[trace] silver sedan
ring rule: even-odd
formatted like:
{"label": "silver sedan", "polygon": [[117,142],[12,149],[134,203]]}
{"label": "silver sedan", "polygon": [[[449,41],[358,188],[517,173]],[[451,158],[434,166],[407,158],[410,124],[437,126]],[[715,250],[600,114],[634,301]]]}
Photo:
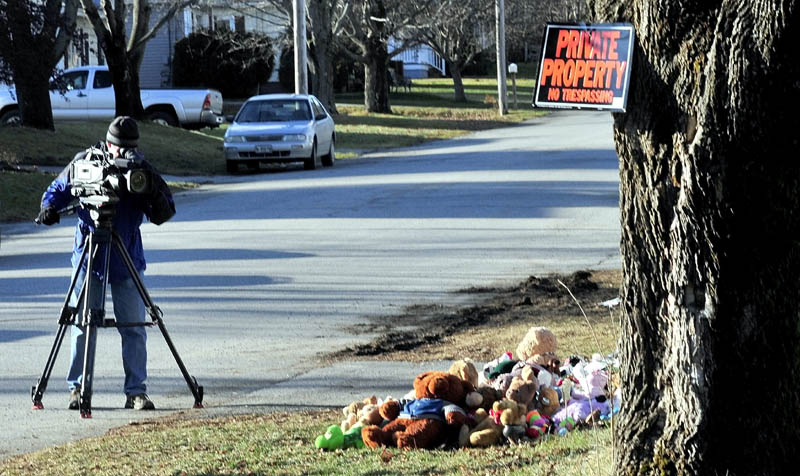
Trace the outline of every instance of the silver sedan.
{"label": "silver sedan", "polygon": [[235,172],[241,163],[256,169],[260,163],[293,162],[303,162],[306,169],[315,169],[321,165],[332,166],[335,161],[335,129],[333,119],[317,98],[312,95],[280,94],[271,94],[251,97],[244,103],[226,132],[224,138],[224,150],[228,172]]}

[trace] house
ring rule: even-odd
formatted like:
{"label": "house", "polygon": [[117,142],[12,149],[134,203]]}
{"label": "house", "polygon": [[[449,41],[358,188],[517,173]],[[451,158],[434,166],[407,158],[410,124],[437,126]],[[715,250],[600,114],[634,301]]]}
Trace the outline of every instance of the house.
{"label": "house", "polygon": [[403,62],[403,76],[410,79],[426,78],[430,76],[431,70],[435,70],[443,76],[446,75],[446,67],[444,59],[429,46],[425,44],[419,45],[414,48],[405,50],[395,55],[391,53],[400,46],[390,40],[389,45],[389,53],[393,60]]}
{"label": "house", "polygon": [[[172,60],[175,44],[193,32],[203,29],[215,29],[226,28],[237,31],[261,32],[276,40],[282,36],[289,24],[289,18],[266,2],[240,2],[235,5],[226,0],[211,0],[200,5],[185,8],[170,19],[147,44],[140,71],[140,88],[156,88],[172,86]],[[65,69],[74,66],[106,64],[92,27],[82,8],[79,8],[76,29],[76,40],[58,66]],[[168,5],[164,0],[152,0],[153,10],[150,21],[152,26],[161,18]],[[265,82],[277,81],[277,68],[280,50],[276,47],[275,58],[275,68],[270,78],[266,78]],[[100,0],[94,0],[98,6]]]}
{"label": "house", "polygon": [[[200,5],[188,6],[172,17],[147,44],[140,72],[140,88],[172,87],[172,60],[175,43],[197,30],[227,28],[234,31],[263,33],[276,40],[275,45],[291,25],[290,15],[277,9],[270,2],[254,1],[206,0]],[[75,66],[106,64],[92,27],[83,10],[79,8],[75,34],[76,39],[59,65],[63,69]],[[395,59],[403,62],[403,76],[410,78],[422,78],[429,76],[429,67],[445,75],[445,61],[427,45],[421,45],[416,48],[399,53]],[[171,3],[166,0],[151,0],[153,10],[150,21],[151,26],[158,21]],[[275,67],[270,78],[264,82],[277,82],[280,48],[275,48]],[[390,52],[396,47],[390,42],[389,48]],[[99,8],[100,0],[93,0]],[[132,2],[128,0],[129,9]]]}

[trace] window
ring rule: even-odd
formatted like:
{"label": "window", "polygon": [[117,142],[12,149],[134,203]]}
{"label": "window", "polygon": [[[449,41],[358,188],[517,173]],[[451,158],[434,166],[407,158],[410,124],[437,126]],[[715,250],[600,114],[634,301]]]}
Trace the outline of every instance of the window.
{"label": "window", "polygon": [[312,106],[314,112],[315,120],[322,120],[326,118],[326,113],[324,107],[320,104],[318,100],[312,98],[311,102]]}
{"label": "window", "polygon": [[231,21],[228,19],[215,19],[215,28],[213,28],[217,31],[230,31],[231,29]]}
{"label": "window", "polygon": [[245,17],[243,16],[235,16],[234,19],[235,28],[235,32],[240,33],[245,33]]}
{"label": "window", "polygon": [[88,76],[88,71],[73,71],[60,76],[51,82],[51,89],[63,89],[68,91],[77,89],[81,90],[86,88]]}
{"label": "window", "polygon": [[100,89],[107,88],[112,86],[112,82],[111,75],[109,71],[102,71],[98,70],[95,73],[93,84],[93,89]]}
{"label": "window", "polygon": [[243,106],[235,121],[241,123],[270,122],[305,121],[311,120],[311,113],[307,101],[303,101],[291,99],[285,100],[274,100],[252,101],[247,103]]}

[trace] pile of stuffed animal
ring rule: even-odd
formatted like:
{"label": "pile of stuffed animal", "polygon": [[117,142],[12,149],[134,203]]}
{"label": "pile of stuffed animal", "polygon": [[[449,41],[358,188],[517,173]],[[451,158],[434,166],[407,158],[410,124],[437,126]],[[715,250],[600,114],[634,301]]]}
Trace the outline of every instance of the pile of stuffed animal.
{"label": "pile of stuffed animal", "polygon": [[331,425],[325,434],[318,437],[314,443],[319,449],[396,447],[406,449],[449,447],[485,447],[497,444],[533,442],[548,434],[564,434],[582,426],[602,424],[620,410],[620,390],[609,383],[612,360],[595,354],[590,361],[572,356],[563,365],[557,356],[556,336],[546,327],[531,327],[517,348],[516,356],[506,353],[485,365],[480,373],[469,359],[455,361],[447,372],[431,371],[420,374],[414,380],[413,391],[399,400],[388,397],[383,401],[374,396],[352,403],[344,408],[345,419],[338,425]]}

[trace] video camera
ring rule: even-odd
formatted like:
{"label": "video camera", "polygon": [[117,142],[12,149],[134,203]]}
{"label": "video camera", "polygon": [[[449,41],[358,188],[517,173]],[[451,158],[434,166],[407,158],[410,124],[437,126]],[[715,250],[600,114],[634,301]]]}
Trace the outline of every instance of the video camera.
{"label": "video camera", "polygon": [[[95,196],[100,197],[118,198],[120,193],[127,193],[141,195],[152,193],[154,181],[151,170],[144,165],[142,159],[134,149],[123,149],[122,157],[114,158],[104,149],[97,147],[92,147],[86,157],[72,162],[69,172],[72,195],[82,199]],[[110,200],[95,200],[101,202],[106,202]]]}

